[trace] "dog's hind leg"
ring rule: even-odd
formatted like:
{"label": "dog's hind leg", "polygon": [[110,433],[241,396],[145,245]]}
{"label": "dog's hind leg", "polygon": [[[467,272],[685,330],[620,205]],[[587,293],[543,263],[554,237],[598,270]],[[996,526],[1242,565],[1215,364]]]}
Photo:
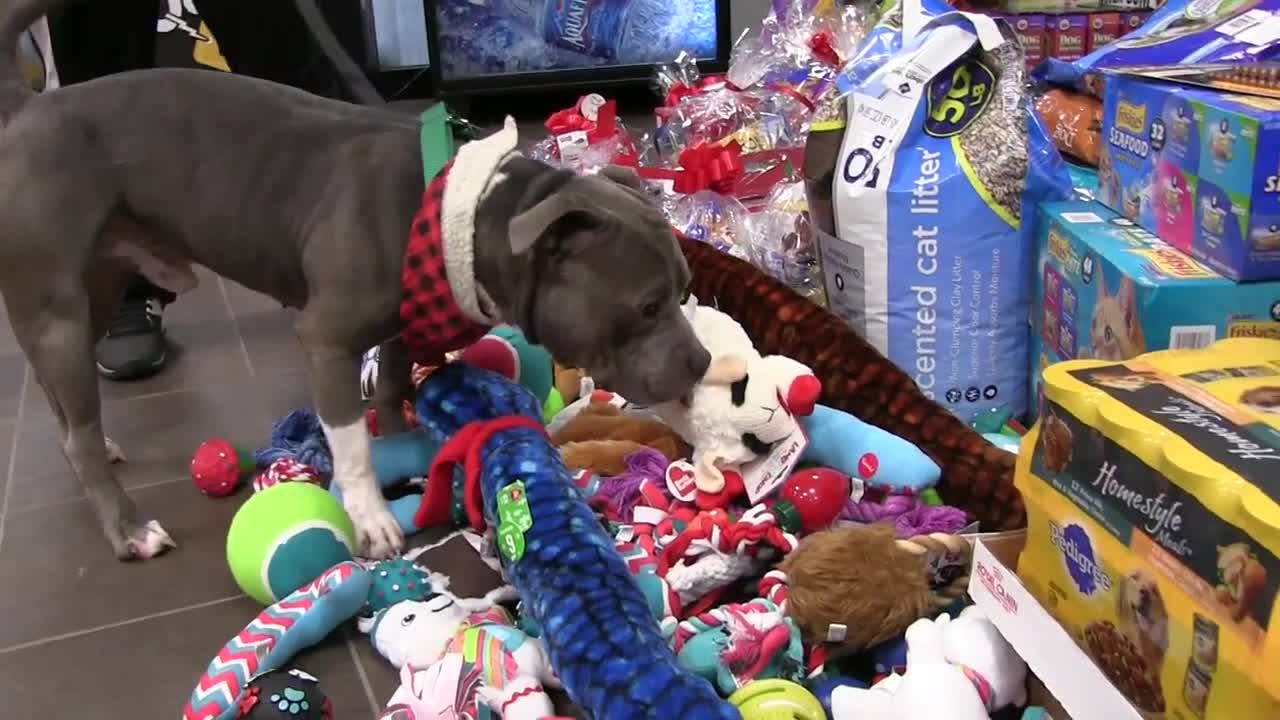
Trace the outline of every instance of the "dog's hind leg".
{"label": "dog's hind leg", "polygon": [[6,286],[5,301],[12,327],[56,418],[60,444],[73,472],[78,478],[100,522],[103,533],[119,559],[148,559],[175,545],[158,523],[142,519],[134,502],[121,488],[110,465],[101,419],[101,404],[92,352],[94,339],[90,300],[83,278],[69,268],[63,277],[50,277],[41,283],[28,285],[29,291]]}
{"label": "dog's hind leg", "polygon": [[[90,299],[91,324],[94,341],[100,340],[107,332],[110,324],[116,316],[129,281],[129,275],[125,270],[113,268],[109,262],[103,262],[101,267],[94,270],[86,279]],[[104,437],[108,461],[114,463],[124,462],[126,458],[123,448],[109,437]]]}

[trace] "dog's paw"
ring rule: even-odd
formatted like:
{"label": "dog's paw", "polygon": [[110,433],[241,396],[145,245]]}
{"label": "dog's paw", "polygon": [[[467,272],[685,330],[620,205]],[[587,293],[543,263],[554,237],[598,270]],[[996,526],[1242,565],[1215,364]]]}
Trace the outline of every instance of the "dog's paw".
{"label": "dog's paw", "polygon": [[105,439],[105,444],[107,457],[110,463],[121,463],[127,460],[126,456],[120,445],[109,437]]}
{"label": "dog's paw", "polygon": [[403,549],[404,539],[399,523],[390,512],[384,499],[378,494],[368,495],[359,491],[344,495],[344,506],[355,528],[358,546],[357,552],[368,558],[383,559],[396,556]]}
{"label": "dog's paw", "polygon": [[147,560],[161,555],[169,548],[177,548],[176,544],[158,522],[154,520],[126,531],[119,541],[113,541],[118,559],[124,560]]}

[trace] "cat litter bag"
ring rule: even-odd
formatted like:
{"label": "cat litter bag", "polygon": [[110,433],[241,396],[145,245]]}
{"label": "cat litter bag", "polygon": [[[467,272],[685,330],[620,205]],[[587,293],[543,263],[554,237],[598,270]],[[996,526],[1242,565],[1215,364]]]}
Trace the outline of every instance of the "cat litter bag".
{"label": "cat litter bag", "polygon": [[1029,318],[1035,203],[1071,196],[1066,167],[1030,106],[1021,50],[1005,22],[953,11],[937,0],[910,0],[892,6],[837,82],[847,95],[847,126],[835,174],[833,200],[837,238],[823,237],[822,256],[830,306],[897,365],[910,373],[923,391],[966,420],[993,408],[1021,416],[1027,410]]}
{"label": "cat litter bag", "polygon": [[1037,75],[1049,83],[1091,90],[1088,81],[1090,74],[1111,68],[1149,65],[1162,66],[1181,64],[1246,64],[1273,60],[1280,52],[1280,0],[1170,0],[1140,27],[1074,62],[1048,60],[1037,69]]}

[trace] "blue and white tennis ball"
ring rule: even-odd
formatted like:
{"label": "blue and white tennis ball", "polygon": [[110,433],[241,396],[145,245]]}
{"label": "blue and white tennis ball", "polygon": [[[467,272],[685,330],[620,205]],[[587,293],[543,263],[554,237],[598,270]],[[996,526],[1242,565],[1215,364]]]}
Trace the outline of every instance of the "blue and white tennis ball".
{"label": "blue and white tennis ball", "polygon": [[246,594],[265,605],[271,605],[313,580],[337,563],[352,559],[356,544],[353,524],[337,500],[326,490],[311,483],[282,483],[252,495],[239,509],[231,522],[227,539],[227,563],[237,584]]}

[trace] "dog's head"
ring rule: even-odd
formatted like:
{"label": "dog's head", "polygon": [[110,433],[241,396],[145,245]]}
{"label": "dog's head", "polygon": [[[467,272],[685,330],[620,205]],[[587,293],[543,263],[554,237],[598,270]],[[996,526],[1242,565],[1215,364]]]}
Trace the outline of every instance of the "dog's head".
{"label": "dog's head", "polygon": [[525,191],[507,227],[513,258],[505,292],[493,294],[507,298],[504,314],[533,340],[544,345],[559,362],[585,369],[599,385],[642,405],[671,401],[686,395],[709,367],[710,355],[696,337],[681,307],[691,282],[690,272],[669,222],[645,196],[636,172],[612,167],[596,177],[578,177],[564,170],[538,173]]}
{"label": "dog's head", "polygon": [[1240,399],[1241,403],[1257,411],[1272,414],[1280,413],[1280,387],[1272,386],[1263,386],[1249,389],[1242,393]]}
{"label": "dog's head", "polygon": [[1126,576],[1119,589],[1117,612],[1120,617],[1129,622],[1146,636],[1153,638],[1159,637],[1163,625],[1167,620],[1167,612],[1157,584],[1153,577],[1144,570],[1135,569]]}
{"label": "dog's head", "polygon": [[1100,268],[1096,274],[1097,296],[1092,318],[1091,341],[1094,358],[1115,361],[1129,360],[1145,351],[1145,338],[1139,322],[1136,297],[1136,286],[1130,278],[1124,277],[1116,294],[1112,295],[1107,292],[1103,274]]}

